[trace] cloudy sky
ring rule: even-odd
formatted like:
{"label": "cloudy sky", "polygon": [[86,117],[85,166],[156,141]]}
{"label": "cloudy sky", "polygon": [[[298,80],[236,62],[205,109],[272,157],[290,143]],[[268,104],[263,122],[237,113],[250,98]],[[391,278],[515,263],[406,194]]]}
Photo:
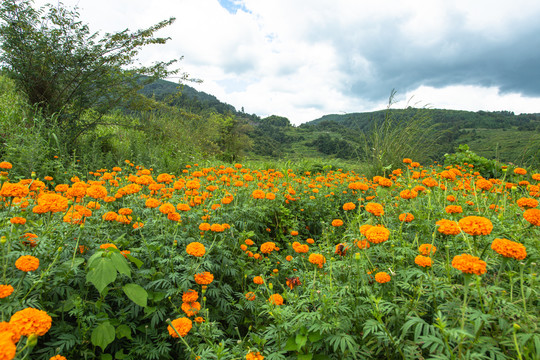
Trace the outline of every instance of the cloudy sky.
{"label": "cloudy sky", "polygon": [[[152,46],[141,53],[140,61],[144,63],[184,57],[179,66],[192,77],[202,79],[203,83],[193,86],[239,108],[263,116],[274,114],[288,117],[296,125],[327,114],[369,111],[385,108],[392,89],[397,91],[396,108],[408,105],[463,110],[506,110],[522,113],[540,112],[540,1],[534,0],[387,0],[383,1],[347,0],[63,0],[64,5],[79,7],[81,18],[93,31],[108,32],[145,28],[170,17],[176,17],[176,22],[157,35],[172,38],[166,45]],[[37,5],[56,1],[35,0]]]}

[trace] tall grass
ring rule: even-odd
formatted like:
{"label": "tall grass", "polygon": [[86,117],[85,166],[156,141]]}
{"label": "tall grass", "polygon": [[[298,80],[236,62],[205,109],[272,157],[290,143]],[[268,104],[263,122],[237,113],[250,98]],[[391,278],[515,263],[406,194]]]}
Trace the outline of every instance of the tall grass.
{"label": "tall grass", "polygon": [[383,120],[378,122],[374,122],[372,129],[366,134],[364,132],[364,151],[360,158],[362,162],[366,163],[368,168],[368,175],[382,175],[401,164],[403,157],[410,157],[417,161],[423,162],[429,159],[431,154],[433,154],[437,139],[431,120],[426,108],[414,108],[408,107],[409,116],[404,119],[397,119],[394,112],[390,110],[395,101],[396,90],[392,90],[387,107],[387,111]]}

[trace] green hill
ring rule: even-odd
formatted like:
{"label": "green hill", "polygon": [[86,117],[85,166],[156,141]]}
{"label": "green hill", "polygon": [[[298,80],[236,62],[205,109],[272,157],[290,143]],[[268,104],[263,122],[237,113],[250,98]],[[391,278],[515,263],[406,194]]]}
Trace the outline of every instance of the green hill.
{"label": "green hill", "polygon": [[498,111],[494,112],[435,109],[394,109],[369,112],[342,114],[329,114],[298,126],[293,126],[288,119],[275,115],[262,119],[256,115],[250,115],[236,110],[234,106],[218,100],[215,96],[199,91],[188,85],[179,85],[170,81],[160,80],[141,89],[142,94],[186,111],[202,115],[216,113],[233,116],[250,126],[249,137],[254,141],[249,153],[251,157],[292,158],[338,158],[346,160],[358,160],[365,149],[365,141],[376,124],[382,123],[388,114],[397,124],[405,124],[419,112],[428,118],[434,136],[437,140],[436,147],[431,156],[434,160],[441,160],[445,153],[454,152],[460,144],[468,144],[471,150],[485,157],[502,161],[533,165],[539,163],[540,145],[540,114],[523,114],[517,115],[508,111]]}

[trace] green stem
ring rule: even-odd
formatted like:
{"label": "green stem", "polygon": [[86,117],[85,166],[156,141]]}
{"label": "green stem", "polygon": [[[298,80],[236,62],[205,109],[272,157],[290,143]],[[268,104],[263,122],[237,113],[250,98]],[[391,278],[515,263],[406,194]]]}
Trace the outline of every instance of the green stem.
{"label": "green stem", "polygon": [[523,303],[524,312],[527,313],[526,302],[526,300],[524,290],[524,277],[523,279],[524,264],[520,264],[520,282],[521,292]]}

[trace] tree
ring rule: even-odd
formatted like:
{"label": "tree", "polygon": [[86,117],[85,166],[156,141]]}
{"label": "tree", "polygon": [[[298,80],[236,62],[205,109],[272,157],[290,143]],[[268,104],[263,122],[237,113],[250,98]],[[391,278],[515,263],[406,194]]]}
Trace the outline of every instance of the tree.
{"label": "tree", "polygon": [[[147,67],[133,66],[137,56],[142,47],[152,44],[164,44],[169,38],[154,37],[155,32],[173,23],[175,19],[171,18],[146,29],[131,32],[127,29],[120,32],[106,34],[101,38],[98,33],[91,33],[87,25],[78,20],[79,14],[76,9],[71,10],[59,5],[55,7],[49,4],[37,10],[33,8],[33,0],[3,0],[0,7],[0,63],[5,74],[15,80],[20,89],[25,92],[30,102],[38,107],[46,117],[50,125],[59,125],[70,137],[72,142],[82,133],[99,124],[104,114],[111,109],[120,105],[133,104],[138,95],[137,92],[143,85],[178,72],[166,69],[176,61],[159,62]],[[82,116],[90,108],[90,115]]]}

